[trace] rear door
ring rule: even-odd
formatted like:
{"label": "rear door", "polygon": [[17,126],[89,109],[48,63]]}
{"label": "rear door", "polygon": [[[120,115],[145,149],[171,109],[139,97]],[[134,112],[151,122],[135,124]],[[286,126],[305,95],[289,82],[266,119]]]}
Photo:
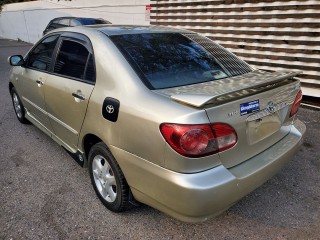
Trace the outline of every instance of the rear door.
{"label": "rear door", "polygon": [[57,137],[69,147],[71,151],[75,151],[77,147],[78,139],[87,108],[88,102],[95,84],[95,71],[93,53],[89,39],[83,35],[72,33],[66,33],[61,37],[60,44],[57,54],[56,60],[53,69],[53,74],[48,76],[45,87],[46,108],[48,113],[53,130]]}

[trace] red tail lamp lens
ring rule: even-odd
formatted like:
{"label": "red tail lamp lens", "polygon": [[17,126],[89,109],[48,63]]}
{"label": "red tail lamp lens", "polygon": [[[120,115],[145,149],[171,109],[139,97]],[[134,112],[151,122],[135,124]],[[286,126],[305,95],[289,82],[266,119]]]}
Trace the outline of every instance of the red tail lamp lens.
{"label": "red tail lamp lens", "polygon": [[301,103],[302,99],[302,92],[300,89],[299,92],[297,94],[294,102],[290,112],[290,117],[294,116],[297,113]]}
{"label": "red tail lamp lens", "polygon": [[209,137],[207,133],[203,130],[199,129],[192,129],[184,134],[180,139],[180,145],[183,150],[191,154],[198,154],[204,151],[208,145],[209,141]]}
{"label": "red tail lamp lens", "polygon": [[212,154],[229,149],[235,145],[237,141],[237,135],[235,131],[232,127],[227,124],[221,123],[208,124],[188,125],[178,124],[164,123],[160,125],[160,130],[163,136],[170,146],[177,152],[184,156],[191,157],[200,157]]}

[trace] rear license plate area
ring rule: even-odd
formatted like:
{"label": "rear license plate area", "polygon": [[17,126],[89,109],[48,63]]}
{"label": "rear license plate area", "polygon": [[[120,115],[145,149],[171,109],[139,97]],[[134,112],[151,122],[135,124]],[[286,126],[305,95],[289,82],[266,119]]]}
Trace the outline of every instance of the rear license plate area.
{"label": "rear license plate area", "polygon": [[277,112],[272,114],[255,119],[256,120],[247,121],[247,135],[248,141],[250,145],[254,144],[270,136],[276,132],[281,128],[282,123],[278,113]]}

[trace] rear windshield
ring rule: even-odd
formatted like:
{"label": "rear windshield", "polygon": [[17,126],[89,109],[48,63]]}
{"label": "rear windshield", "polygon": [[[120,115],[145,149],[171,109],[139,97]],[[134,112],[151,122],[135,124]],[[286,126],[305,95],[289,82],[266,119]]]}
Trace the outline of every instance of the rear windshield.
{"label": "rear windshield", "polygon": [[189,35],[183,35],[179,33],[144,33],[142,34],[131,34],[110,36],[111,39],[120,50],[145,83],[151,89],[160,89],[187,85],[226,78],[246,73],[252,71],[251,67],[243,61],[219,45],[213,42],[209,39],[196,34]]}

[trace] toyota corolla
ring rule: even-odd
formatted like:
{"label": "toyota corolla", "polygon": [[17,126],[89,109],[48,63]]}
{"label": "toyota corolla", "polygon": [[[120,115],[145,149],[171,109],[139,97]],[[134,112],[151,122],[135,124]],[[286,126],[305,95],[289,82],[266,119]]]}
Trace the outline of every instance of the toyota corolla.
{"label": "toyota corolla", "polygon": [[195,222],[205,220],[222,212],[269,179],[295,155],[302,141],[306,126],[295,117],[302,98],[297,72],[285,71],[269,72],[256,69],[210,39],[191,31],[163,27],[127,26],[99,26],[58,29],[44,36],[25,56],[15,55],[8,58],[12,68],[9,85],[15,112],[19,121],[23,123],[31,122],[68,151],[81,166],[88,167],[93,187],[103,204],[112,211],[120,212],[136,201],[149,205],[183,221]]}

